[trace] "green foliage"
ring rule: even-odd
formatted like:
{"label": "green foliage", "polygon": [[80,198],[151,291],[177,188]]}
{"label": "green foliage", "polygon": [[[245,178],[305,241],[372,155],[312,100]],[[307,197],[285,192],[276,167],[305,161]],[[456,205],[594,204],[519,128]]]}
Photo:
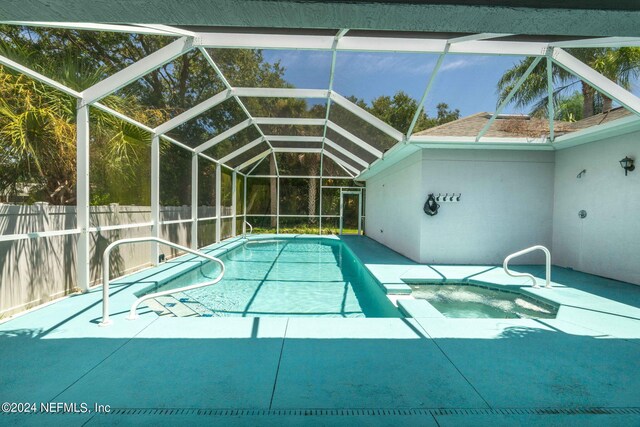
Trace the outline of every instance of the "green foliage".
{"label": "green foliage", "polygon": [[[41,200],[56,204],[75,204],[76,156],[75,144],[76,134],[75,121],[76,103],[74,99],[38,82],[5,68],[0,68],[0,138],[2,142],[0,150],[0,187],[5,197],[14,198],[20,193],[28,191],[27,202]],[[99,204],[108,201],[126,202],[131,193],[125,189],[141,182],[140,177],[148,169],[149,161],[144,155],[150,141],[150,136],[138,128],[95,109],[91,109],[90,155],[92,160],[92,201]],[[0,53],[73,89],[80,90],[96,83],[107,75],[109,69],[105,65],[92,63],[86,56],[74,56],[75,46],[60,45],[57,34],[48,39],[46,30],[36,33],[17,31],[14,26],[0,36]],[[141,121],[148,117],[163,117],[163,113],[142,106],[136,98],[110,96],[101,101],[105,104]]]}
{"label": "green foliage", "polygon": [[[373,100],[368,110],[374,115],[402,132],[406,132],[418,108],[418,102],[414,99],[404,92],[400,91],[392,97],[386,96],[381,96]],[[419,117],[416,128],[422,129],[426,127],[427,117],[423,112]]]}
{"label": "green foliage", "polygon": [[[318,226],[298,225],[299,226],[287,227],[280,227],[279,231],[282,234],[318,234],[319,230]],[[339,235],[339,228],[330,225],[328,226],[323,225],[322,234],[325,235]],[[271,234],[275,232],[272,228],[268,228],[254,227],[253,234]],[[343,234],[357,234],[357,229],[343,228]]]}
{"label": "green foliage", "polygon": [[[376,98],[372,101],[370,106],[363,101],[354,97],[349,98],[353,102],[396,129],[402,132],[407,132],[411,124],[418,107],[418,102],[403,91],[399,91],[393,97],[387,96],[381,96]],[[423,109],[418,116],[413,132],[418,132],[425,129],[441,125],[445,123],[459,119],[460,113],[458,109],[451,110],[446,102],[437,104],[437,117],[429,117]]]}
{"label": "green foliage", "polygon": [[556,98],[555,102],[556,104],[554,109],[555,115],[554,119],[570,122],[574,122],[583,119],[583,113],[584,95],[579,92],[575,92],[569,96]]}
{"label": "green foliage", "polygon": [[437,115],[435,119],[429,119],[431,122],[426,126],[431,128],[430,124],[433,124],[433,126],[439,126],[446,123],[460,119],[460,113],[459,109],[451,110],[447,103],[438,103],[436,109],[437,107]]}
{"label": "green foliage", "polygon": [[[623,87],[628,88],[632,79],[640,76],[640,48],[633,47],[613,48],[567,49],[571,54],[597,71]],[[552,76],[554,87],[552,93],[554,105],[561,109],[570,106],[561,104],[570,100],[572,108],[576,106],[577,98],[572,98],[577,91],[582,95],[582,106],[580,112],[571,110],[572,117],[588,117],[611,108],[612,100],[601,94],[569,72],[557,66],[552,66]],[[541,61],[527,78],[512,99],[511,103],[517,107],[531,107],[530,114],[536,117],[547,117],[548,94],[546,61]],[[533,58],[526,58],[516,64],[504,73],[498,83],[499,98],[497,104],[501,103],[508,95],[516,83],[533,61]],[[569,113],[560,113],[566,117],[570,117]]]}

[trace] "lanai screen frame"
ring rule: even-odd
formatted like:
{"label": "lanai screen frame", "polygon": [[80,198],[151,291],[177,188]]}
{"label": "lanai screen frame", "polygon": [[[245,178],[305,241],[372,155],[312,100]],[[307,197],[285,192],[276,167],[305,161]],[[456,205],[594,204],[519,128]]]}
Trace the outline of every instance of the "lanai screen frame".
{"label": "lanai screen frame", "polygon": [[[221,241],[221,219],[232,218],[232,234],[237,235],[236,218],[247,218],[246,182],[252,171],[243,174],[240,170],[257,164],[267,156],[272,156],[276,166],[276,181],[286,177],[279,174],[275,152],[318,152],[320,156],[320,173],[318,177],[302,176],[298,178],[320,179],[319,233],[322,233],[322,184],[324,179],[322,161],[329,157],[349,175],[334,178],[354,180],[391,153],[407,144],[423,146],[448,141],[447,137],[412,136],[413,131],[445,56],[458,54],[534,56],[534,63],[518,81],[481,131],[473,138],[448,139],[461,148],[504,148],[552,149],[555,141],[552,97],[549,97],[549,136],[541,138],[486,138],[484,134],[538,63],[546,59],[549,95],[553,89],[551,69],[553,63],[573,74],[640,117],[640,98],[600,74],[568,53],[563,48],[640,46],[640,37],[613,37],[591,38],[559,42],[544,42],[493,40],[510,36],[506,34],[482,33],[448,39],[413,38],[409,37],[348,36],[349,29],[341,29],[334,35],[264,34],[245,32],[195,32],[163,25],[120,25],[85,23],[7,21],[2,24],[160,35],[177,37],[176,40],[81,92],[69,88],[8,58],[0,56],[0,63],[77,99],[77,136],[76,140],[77,172],[77,224],[76,229],[0,236],[0,241],[77,234],[76,279],[78,289],[89,290],[90,280],[89,236],[91,232],[151,226],[151,236],[160,237],[160,226],[180,222],[191,222],[192,248],[198,249],[197,228],[199,220],[216,220],[216,242]],[[151,133],[151,222],[91,228],[89,221],[89,110],[92,106]],[[400,132],[351,102],[333,90],[336,55],[341,51],[436,53],[439,57],[426,85],[409,129],[405,132]],[[157,127],[151,128],[100,103],[101,99],[194,49],[200,51],[224,83],[226,89]],[[231,86],[208,52],[207,48],[317,50],[333,52],[328,89],[266,88],[240,88]],[[192,153],[191,186],[191,219],[161,222],[159,197],[160,143],[161,138]],[[246,120],[195,148],[189,146],[166,135],[172,129],[230,98],[234,98],[247,116]],[[240,96],[311,98],[326,99],[326,115],[324,119],[280,118],[252,117],[240,100]],[[274,148],[270,141],[273,137],[262,132],[260,124],[305,125],[323,125],[323,136],[314,138],[322,144],[320,149],[290,148]],[[394,139],[396,144],[384,153],[330,120],[329,115],[332,101]],[[198,218],[198,161],[199,157],[216,164],[216,214],[214,218]],[[256,128],[261,136],[256,140],[219,159],[208,156],[202,151],[251,126]],[[375,156],[376,160],[370,163],[327,139],[327,129],[331,129]],[[222,167],[232,172],[232,216],[221,216],[221,177]],[[233,168],[225,163],[261,142],[266,142],[269,149]],[[236,207],[236,186],[238,174],[244,178],[243,213],[238,215]],[[328,146],[363,167],[357,168],[326,151]],[[158,248],[155,244],[151,262],[158,263]]]}

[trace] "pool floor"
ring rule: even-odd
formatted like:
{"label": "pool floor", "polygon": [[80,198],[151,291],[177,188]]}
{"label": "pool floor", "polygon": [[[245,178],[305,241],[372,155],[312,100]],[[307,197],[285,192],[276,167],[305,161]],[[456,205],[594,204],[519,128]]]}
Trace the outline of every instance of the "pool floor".
{"label": "pool floor", "polygon": [[[184,292],[160,299],[150,306],[155,310],[169,311],[176,315],[215,317],[292,317],[299,316],[332,317],[402,317],[380,287],[341,241],[332,239],[307,239],[283,239],[261,240],[246,242],[221,257],[226,269],[223,279],[217,284]],[[209,263],[171,280],[157,290],[175,289],[197,283],[204,283],[218,275],[217,265]]]}

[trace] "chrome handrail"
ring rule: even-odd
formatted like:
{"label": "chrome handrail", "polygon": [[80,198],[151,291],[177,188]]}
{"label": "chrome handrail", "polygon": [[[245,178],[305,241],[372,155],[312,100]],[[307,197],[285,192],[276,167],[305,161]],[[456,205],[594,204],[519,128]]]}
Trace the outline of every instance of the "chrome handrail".
{"label": "chrome handrail", "polygon": [[550,262],[551,258],[550,251],[545,247],[540,245],[536,245],[517,252],[513,253],[506,257],[503,263],[503,268],[506,274],[513,277],[527,277],[531,279],[533,283],[533,288],[539,288],[539,287],[534,276],[528,273],[519,273],[513,272],[508,269],[508,264],[510,260],[518,256],[537,250],[541,250],[545,253],[546,259],[546,275],[545,279],[546,281],[545,288],[551,288],[550,280],[551,276],[551,264]]}
{"label": "chrome handrail", "polygon": [[146,295],[137,299],[132,305],[128,319],[133,320],[138,317],[136,313],[137,307],[145,300],[161,296],[212,285],[219,282],[222,279],[225,272],[225,265],[220,259],[166,240],[154,237],[142,237],[138,238],[121,239],[108,245],[103,254],[103,313],[102,322],[98,325],[103,326],[107,326],[113,323],[109,316],[109,272],[110,254],[112,249],[122,244],[128,243],[155,242],[169,246],[218,263],[221,267],[221,273],[213,280],[208,282],[191,285],[179,288]]}
{"label": "chrome handrail", "polygon": [[[249,232],[249,236],[253,235],[252,234],[253,228],[251,224],[247,221],[245,221],[245,224],[249,226],[250,230]],[[244,238],[246,238],[247,237],[246,228],[245,229]]]}

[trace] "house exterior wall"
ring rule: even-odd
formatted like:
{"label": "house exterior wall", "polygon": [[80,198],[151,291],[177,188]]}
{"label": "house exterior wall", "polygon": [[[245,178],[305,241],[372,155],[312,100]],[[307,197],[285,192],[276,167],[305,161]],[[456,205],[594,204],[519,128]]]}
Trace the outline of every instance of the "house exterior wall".
{"label": "house exterior wall", "polygon": [[[554,216],[553,237],[553,259],[555,264],[598,275],[633,283],[640,284],[640,165],[626,176],[618,161],[627,156],[640,160],[640,132],[628,134],[557,151],[556,156]],[[580,220],[578,213],[581,209],[587,212],[586,218]],[[577,174],[583,170],[587,171],[579,180]]]}
{"label": "house exterior wall", "polygon": [[[554,152],[538,151],[474,150],[423,150],[367,180],[367,235],[418,262],[445,264],[500,264],[508,254],[536,244],[551,246],[552,234]],[[442,203],[436,216],[427,216],[422,209],[428,193],[462,193],[459,203]],[[534,253],[514,260],[514,264],[544,262],[542,253]]]}
{"label": "house exterior wall", "polygon": [[[426,199],[427,193],[461,193],[461,201],[457,203],[441,203],[438,215],[432,217],[422,214],[420,218],[421,255],[419,260],[424,263],[453,264],[501,264],[508,254],[538,244],[550,247],[552,236],[552,218],[554,159],[553,152],[543,151],[465,150],[422,150],[422,199]],[[544,262],[542,253],[533,253],[514,260],[514,264],[521,263]]]}
{"label": "house exterior wall", "polygon": [[368,236],[415,261],[420,261],[420,219],[422,212],[421,180],[422,172],[422,153],[419,151],[366,181],[366,214],[365,231]]}

